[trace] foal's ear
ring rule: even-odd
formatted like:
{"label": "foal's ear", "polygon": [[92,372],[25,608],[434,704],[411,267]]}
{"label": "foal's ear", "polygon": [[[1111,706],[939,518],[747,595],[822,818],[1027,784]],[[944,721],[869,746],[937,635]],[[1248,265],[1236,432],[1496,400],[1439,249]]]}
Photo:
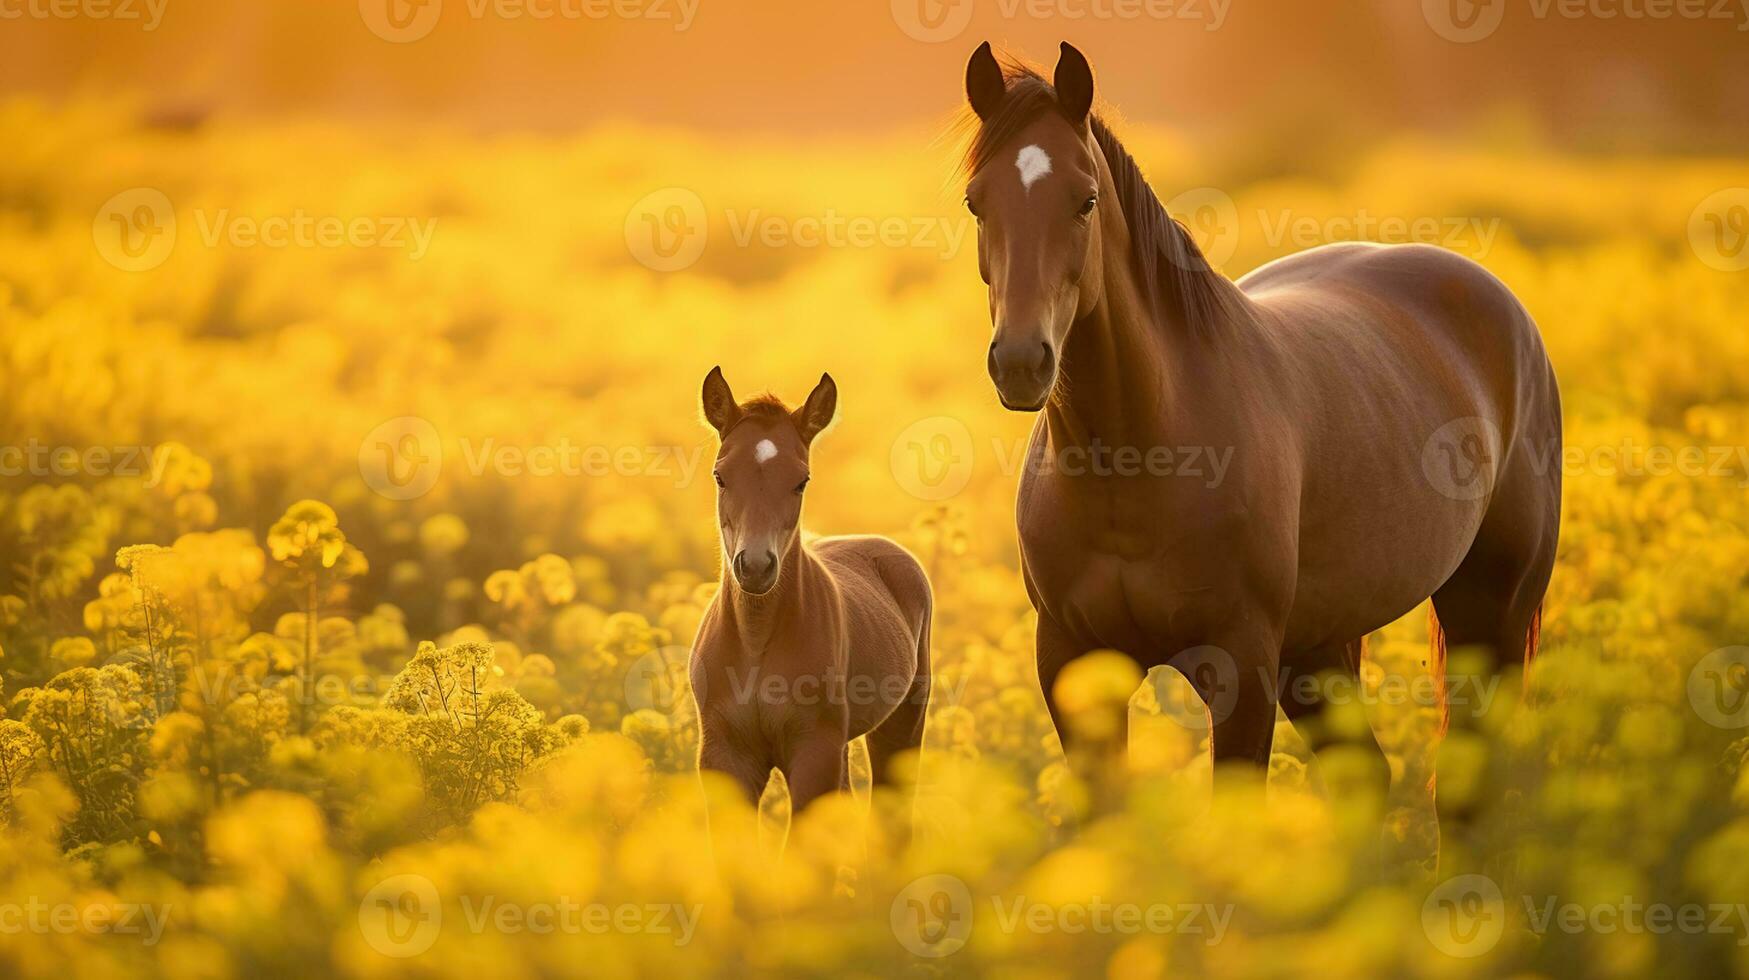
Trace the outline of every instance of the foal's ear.
{"label": "foal's ear", "polygon": [[829,374],[822,374],[821,379],[802,407],[796,410],[792,416],[805,444],[810,444],[814,438],[832,422],[836,412],[837,392],[835,383]]}
{"label": "foal's ear", "polygon": [[704,381],[702,392],[702,407],[705,418],[722,438],[739,417],[740,410],[720,367],[713,368]]}
{"label": "foal's ear", "polygon": [[1080,51],[1066,41],[1061,43],[1060,59],[1055,69],[1053,83],[1061,110],[1071,122],[1078,125],[1085,121],[1091,109],[1094,87],[1090,65]]}
{"label": "foal's ear", "polygon": [[969,103],[976,114],[982,119],[988,119],[1000,106],[1006,96],[1006,84],[1001,67],[994,56],[989,42],[985,41],[975,50],[968,63],[966,71],[966,86]]}

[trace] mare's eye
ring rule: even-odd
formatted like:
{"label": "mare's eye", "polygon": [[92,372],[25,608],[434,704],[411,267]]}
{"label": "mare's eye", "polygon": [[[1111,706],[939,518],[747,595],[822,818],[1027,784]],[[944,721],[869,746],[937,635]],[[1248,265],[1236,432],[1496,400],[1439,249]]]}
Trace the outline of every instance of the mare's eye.
{"label": "mare's eye", "polygon": [[1090,195],[1084,202],[1078,211],[1078,215],[1084,217],[1090,215],[1097,203],[1097,195]]}
{"label": "mare's eye", "polygon": [[975,218],[981,220],[981,216],[976,208],[972,203],[968,197],[964,202],[967,209],[972,215]]}
{"label": "mare's eye", "polygon": [[805,477],[797,485],[793,491],[797,494],[801,494],[806,488],[809,482],[809,478]]}

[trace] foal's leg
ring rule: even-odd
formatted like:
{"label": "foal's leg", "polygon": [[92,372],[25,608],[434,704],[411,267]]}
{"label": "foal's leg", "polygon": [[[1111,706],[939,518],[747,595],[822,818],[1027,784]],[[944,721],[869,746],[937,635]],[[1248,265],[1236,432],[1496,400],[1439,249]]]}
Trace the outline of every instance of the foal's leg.
{"label": "foal's leg", "polygon": [[921,750],[929,692],[929,679],[925,677],[912,687],[903,700],[883,722],[868,734],[867,741],[870,760],[872,786],[879,787],[892,785],[892,767],[894,758],[903,752]]}
{"label": "foal's leg", "polygon": [[742,791],[749,804],[756,808],[770,776],[771,764],[762,757],[738,745],[715,727],[709,724],[701,726],[699,760],[700,772],[716,772],[729,776]]}
{"label": "foal's leg", "polygon": [[[885,720],[867,735],[871,774],[871,789],[892,786],[894,759],[902,753],[920,751],[923,739],[929,689],[929,678],[926,670],[902,701]],[[912,800],[907,804],[902,821],[897,825],[891,847],[896,852],[904,850],[910,842],[915,816]]]}
{"label": "foal's leg", "polygon": [[789,755],[780,765],[790,789],[792,821],[815,799],[839,789],[846,773],[848,740],[842,730],[827,729],[808,732],[791,749]]}
{"label": "foal's leg", "polygon": [[902,752],[920,750],[923,739],[925,722],[932,685],[931,662],[931,626],[929,614],[926,610],[919,634],[914,677],[906,695],[887,718],[868,734],[867,743],[870,759],[872,785],[877,786],[891,785],[891,767],[893,758]]}
{"label": "foal's leg", "polygon": [[[895,758],[906,752],[921,752],[932,683],[930,661],[930,616],[925,612],[917,647],[916,672],[907,693],[887,717],[866,736],[871,772],[871,789],[893,785],[893,767]],[[903,851],[908,845],[912,834],[915,817],[913,798],[905,811],[905,816],[897,828],[894,850]]]}
{"label": "foal's leg", "polygon": [[759,799],[769,781],[771,767],[762,754],[753,752],[729,737],[715,726],[707,723],[701,726],[699,764],[701,775],[713,772],[728,776],[739,789],[752,810],[714,805],[710,797],[706,796],[706,816],[714,859],[721,861],[732,855],[757,853],[757,811]]}

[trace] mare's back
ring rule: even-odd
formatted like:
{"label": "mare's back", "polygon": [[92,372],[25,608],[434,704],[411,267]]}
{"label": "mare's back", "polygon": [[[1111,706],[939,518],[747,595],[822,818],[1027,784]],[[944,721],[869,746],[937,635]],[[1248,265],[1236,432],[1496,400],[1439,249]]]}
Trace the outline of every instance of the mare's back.
{"label": "mare's back", "polygon": [[1237,281],[1242,290],[1265,309],[1286,309],[1324,304],[1335,306],[1387,307],[1414,314],[1422,326],[1452,329],[1475,326],[1485,330],[1504,330],[1516,335],[1535,332],[1526,313],[1506,285],[1477,262],[1447,249],[1425,244],[1384,244],[1358,242],[1327,245],[1284,257],[1256,269]]}

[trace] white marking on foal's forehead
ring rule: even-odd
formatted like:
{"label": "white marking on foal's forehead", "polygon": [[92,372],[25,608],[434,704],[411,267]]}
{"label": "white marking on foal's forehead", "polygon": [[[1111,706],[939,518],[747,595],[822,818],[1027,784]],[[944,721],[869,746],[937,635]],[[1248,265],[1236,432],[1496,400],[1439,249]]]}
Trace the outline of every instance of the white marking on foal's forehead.
{"label": "white marking on foal's forehead", "polygon": [[778,455],[778,450],[774,442],[769,439],[765,439],[756,444],[755,451],[755,458],[757,462],[763,464]]}
{"label": "white marking on foal's forehead", "polygon": [[1052,164],[1049,155],[1037,144],[1021,147],[1015,161],[1015,166],[1019,172],[1024,188],[1028,193],[1033,184],[1052,172]]}

